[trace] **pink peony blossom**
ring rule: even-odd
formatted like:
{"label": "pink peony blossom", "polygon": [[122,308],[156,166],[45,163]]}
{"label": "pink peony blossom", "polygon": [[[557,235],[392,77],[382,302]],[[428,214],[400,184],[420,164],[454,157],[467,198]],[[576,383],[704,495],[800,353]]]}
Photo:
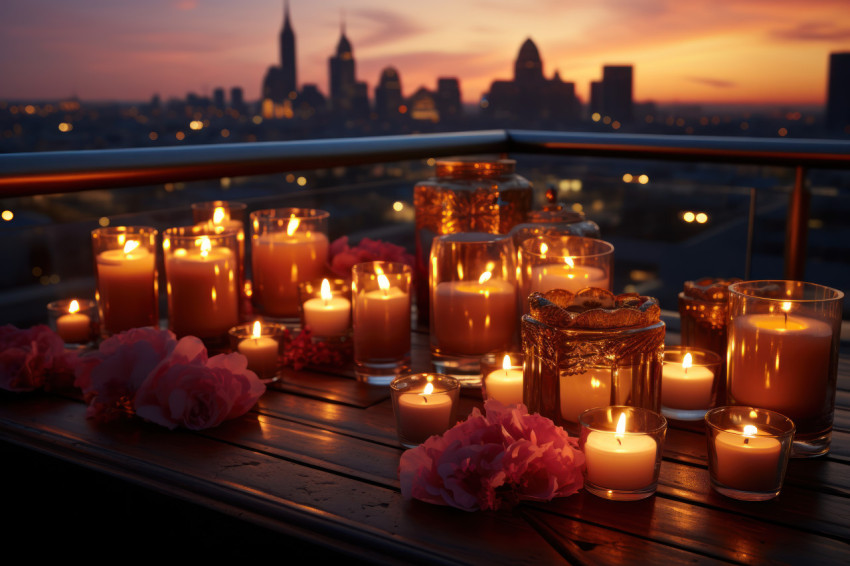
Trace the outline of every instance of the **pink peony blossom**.
{"label": "pink peony blossom", "polygon": [[414,266],[414,257],[407,253],[404,247],[383,241],[364,238],[354,247],[348,246],[348,236],[342,236],[333,242],[329,248],[330,266],[331,270],[340,277],[350,278],[352,265],[373,261],[385,261],[403,263]]}
{"label": "pink peony blossom", "polygon": [[64,343],[58,335],[45,325],[37,325],[27,329],[19,329],[11,324],[0,327],[0,388],[18,392],[31,391],[43,387],[48,388],[61,385],[72,372],[72,355],[65,352]]}
{"label": "pink peony blossom", "polygon": [[467,511],[497,509],[521,500],[549,500],[570,495],[578,491],[583,485],[584,454],[578,450],[578,442],[550,420],[537,414],[529,415],[524,405],[506,407],[492,399],[485,402],[486,416],[475,408],[467,420],[459,423],[442,436],[433,436],[421,445],[402,454],[399,470],[402,496],[432,503],[453,506]]}
{"label": "pink peony blossom", "polygon": [[138,416],[171,429],[181,426],[195,431],[216,426],[225,420],[237,417],[248,411],[265,391],[265,386],[253,371],[247,370],[247,360],[242,354],[221,354],[207,359],[206,351],[198,338],[186,337],[179,341],[171,356],[160,364],[143,383],[136,394],[135,407]]}

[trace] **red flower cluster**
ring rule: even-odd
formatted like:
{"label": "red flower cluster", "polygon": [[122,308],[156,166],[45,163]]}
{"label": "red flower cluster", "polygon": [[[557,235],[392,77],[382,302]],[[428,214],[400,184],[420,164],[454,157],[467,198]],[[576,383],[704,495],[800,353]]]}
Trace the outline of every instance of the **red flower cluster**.
{"label": "red flower cluster", "polygon": [[0,388],[16,392],[24,392],[42,388],[59,387],[69,383],[73,372],[74,355],[65,351],[62,339],[46,325],[37,325],[27,329],[20,329],[10,324],[0,327]]}
{"label": "red flower cluster", "polygon": [[385,261],[401,263],[413,266],[415,261],[414,257],[406,252],[405,248],[391,243],[364,238],[354,247],[349,246],[347,236],[341,236],[330,245],[329,253],[331,270],[337,275],[347,279],[351,279],[351,267],[356,264],[373,261]]}
{"label": "red flower cluster", "polygon": [[578,441],[548,419],[537,414],[529,414],[524,405],[506,407],[492,399],[485,402],[486,416],[475,408],[467,420],[456,425],[442,436],[433,436],[421,445],[402,454],[399,469],[402,494],[405,498],[414,498],[436,504],[453,506],[467,511],[500,509],[522,500],[548,501],[555,497],[565,497],[577,492],[583,485],[584,454],[578,449]]}
{"label": "red flower cluster", "polygon": [[282,357],[282,366],[299,370],[306,366],[344,366],[353,356],[351,342],[347,341],[332,345],[326,342],[312,340],[312,332],[309,327],[305,327],[293,338],[289,328],[284,329],[283,337],[284,343],[284,353]]}

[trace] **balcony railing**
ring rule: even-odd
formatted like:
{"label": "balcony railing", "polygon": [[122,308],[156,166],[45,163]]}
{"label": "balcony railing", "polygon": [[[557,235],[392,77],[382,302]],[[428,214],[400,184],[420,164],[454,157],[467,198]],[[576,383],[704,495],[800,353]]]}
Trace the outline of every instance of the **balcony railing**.
{"label": "balcony railing", "polygon": [[[543,155],[780,166],[796,169],[795,182],[789,201],[785,242],[785,276],[790,279],[802,279],[805,271],[809,193],[807,182],[807,169],[850,169],[850,141],[607,134],[504,130],[457,133],[210,145],[0,155],[0,198],[74,192],[102,188],[115,188],[254,175],[445,156],[491,153]],[[755,212],[751,202],[748,228],[752,234]],[[747,257],[751,254],[751,237]]]}

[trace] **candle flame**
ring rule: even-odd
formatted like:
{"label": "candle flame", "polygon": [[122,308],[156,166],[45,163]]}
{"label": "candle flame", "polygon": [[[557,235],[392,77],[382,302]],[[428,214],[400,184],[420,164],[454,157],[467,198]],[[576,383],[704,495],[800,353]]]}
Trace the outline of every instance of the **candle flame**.
{"label": "candle flame", "polygon": [[292,214],[288,223],[286,231],[288,236],[292,236],[297,230],[300,223],[300,219],[296,218],[294,214]]}
{"label": "candle flame", "polygon": [[791,302],[783,302],[781,305],[781,309],[786,313],[787,313],[791,310],[792,304]]}
{"label": "candle flame", "polygon": [[506,354],[503,359],[503,368],[505,371],[509,370],[512,366],[512,362],[510,356]]}
{"label": "candle flame", "polygon": [[140,246],[140,242],[137,240],[127,240],[124,245],[123,250],[124,254],[128,254]]}
{"label": "candle flame", "polygon": [[597,378],[593,377],[590,381],[590,384],[593,389],[597,389],[601,387],[602,386],[602,382]]}
{"label": "candle flame", "polygon": [[333,297],[330,288],[329,282],[326,278],[322,280],[321,289],[321,296],[326,306]]}
{"label": "candle flame", "polygon": [[689,353],[686,353],[684,357],[682,362],[682,366],[686,374],[689,368],[693,365],[692,359],[692,355],[689,351]]}
{"label": "candle flame", "polygon": [[258,320],[254,322],[252,329],[252,334],[253,338],[257,339],[261,337],[262,335],[262,328],[261,324],[259,320]]}
{"label": "candle flame", "polygon": [[390,284],[388,278],[382,273],[378,275],[378,283],[379,289],[383,290],[386,297],[390,288]]}
{"label": "candle flame", "polygon": [[492,275],[490,271],[484,271],[486,272],[482,273],[478,280],[479,284],[482,284],[487,281],[490,280]]}
{"label": "candle flame", "polygon": [[752,425],[745,425],[743,431],[744,436],[754,437],[758,435],[758,430],[756,426]]}
{"label": "candle flame", "polygon": [[565,256],[564,260],[567,266],[571,268],[575,267],[574,259],[570,256]]}
{"label": "candle flame", "polygon": [[622,438],[625,434],[626,422],[626,413],[621,413],[619,417],[618,423],[616,427],[616,432],[615,436]]}
{"label": "candle flame", "polygon": [[77,300],[72,300],[69,306],[68,311],[70,313],[75,313],[79,311],[80,309],[79,304]]}
{"label": "candle flame", "polygon": [[434,389],[434,387],[433,383],[429,382],[424,387],[422,395],[429,395],[433,393]]}
{"label": "candle flame", "polygon": [[200,253],[202,257],[206,258],[211,250],[212,247],[210,239],[206,236],[204,236],[196,240],[196,245],[200,246]]}
{"label": "candle flame", "polygon": [[221,224],[226,218],[226,213],[224,207],[219,206],[215,207],[213,215],[213,224]]}

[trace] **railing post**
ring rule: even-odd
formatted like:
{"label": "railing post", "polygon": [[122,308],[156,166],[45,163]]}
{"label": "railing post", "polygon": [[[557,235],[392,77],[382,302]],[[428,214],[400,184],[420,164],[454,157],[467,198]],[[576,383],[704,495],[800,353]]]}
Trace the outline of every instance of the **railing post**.
{"label": "railing post", "polygon": [[785,257],[785,279],[803,281],[805,272],[806,251],[809,213],[810,192],[806,184],[806,169],[802,166],[797,166],[796,170],[794,187],[789,200],[786,230]]}

